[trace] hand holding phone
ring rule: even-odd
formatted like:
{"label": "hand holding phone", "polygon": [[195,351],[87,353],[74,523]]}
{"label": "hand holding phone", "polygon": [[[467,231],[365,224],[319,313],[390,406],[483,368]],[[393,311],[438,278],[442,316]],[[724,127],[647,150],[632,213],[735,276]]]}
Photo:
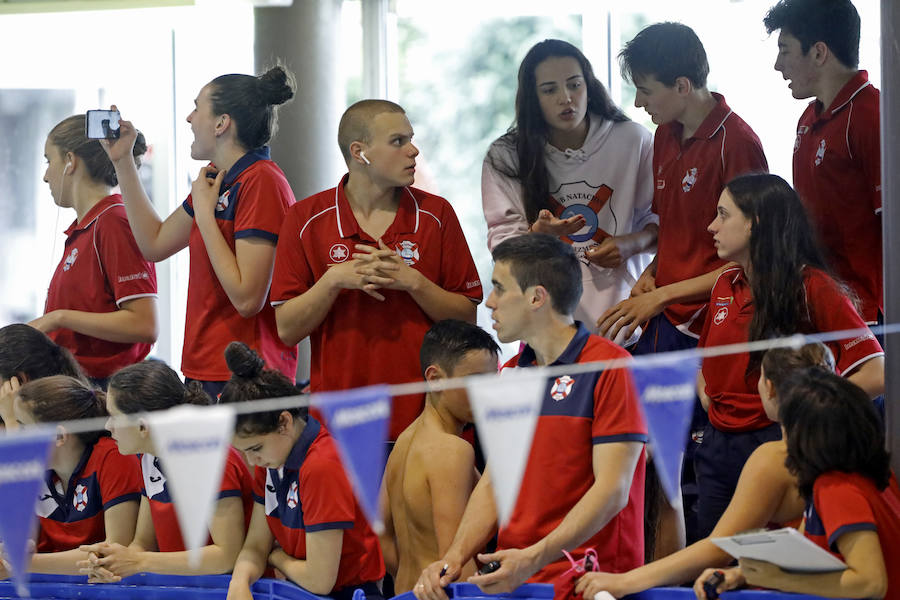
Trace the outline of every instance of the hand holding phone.
{"label": "hand holding phone", "polygon": [[118,110],[88,110],[86,114],[85,125],[85,134],[88,139],[118,139],[120,136],[120,114]]}
{"label": "hand holding phone", "polygon": [[704,591],[708,600],[716,600],[719,598],[718,587],[725,579],[723,571],[716,570],[703,584]]}
{"label": "hand holding phone", "polygon": [[501,568],[501,563],[498,561],[491,561],[481,567],[478,571],[478,575],[485,575],[494,572]]}

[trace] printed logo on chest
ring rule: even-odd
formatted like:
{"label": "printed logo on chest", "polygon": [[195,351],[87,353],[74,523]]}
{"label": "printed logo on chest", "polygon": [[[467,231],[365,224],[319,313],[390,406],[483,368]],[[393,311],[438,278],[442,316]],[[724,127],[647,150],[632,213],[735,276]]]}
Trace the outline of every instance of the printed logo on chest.
{"label": "printed logo on chest", "polygon": [[728,306],[721,306],[716,312],[713,319],[713,323],[716,325],[720,325],[727,318],[728,312]]}
{"label": "printed logo on chest", "polygon": [[815,156],[814,163],[818,167],[823,161],[825,156],[826,148],[826,143],[825,139],[821,139]]}
{"label": "printed logo on chest", "polygon": [[340,263],[346,261],[350,256],[349,248],[344,243],[336,243],[329,249],[329,258],[335,263]]}
{"label": "printed logo on chest", "polygon": [[63,267],[63,271],[68,271],[74,264],[77,259],[78,255],[78,248],[73,248],[69,255],[65,259]]}
{"label": "printed logo on chest", "polygon": [[550,391],[551,398],[558,402],[563,400],[571,394],[574,384],[574,380],[571,376],[564,375],[556,379]]}
{"label": "printed logo on chest", "polygon": [[287,506],[291,509],[293,509],[297,507],[299,503],[298,484],[296,481],[293,481],[290,486],[287,496],[286,501]]}
{"label": "printed logo on chest", "polygon": [[77,511],[82,512],[87,508],[88,502],[88,490],[86,486],[82,484],[78,484],[75,489],[73,499],[73,506]]}
{"label": "printed logo on chest", "polygon": [[796,153],[800,147],[801,141],[801,136],[805,134],[809,131],[809,127],[804,125],[798,127],[797,133],[795,139],[793,151]]}
{"label": "printed logo on chest", "polygon": [[230,203],[229,197],[230,197],[231,190],[229,189],[220,195],[217,201],[215,209],[216,212],[221,212],[227,209]]}
{"label": "printed logo on chest", "polygon": [[405,240],[398,243],[395,248],[397,253],[404,261],[407,265],[412,266],[416,264],[420,258],[418,243],[406,240]]}
{"label": "printed logo on chest", "polygon": [[685,193],[690,192],[697,180],[698,176],[698,169],[695,167],[688,169],[682,181],[682,188]]}

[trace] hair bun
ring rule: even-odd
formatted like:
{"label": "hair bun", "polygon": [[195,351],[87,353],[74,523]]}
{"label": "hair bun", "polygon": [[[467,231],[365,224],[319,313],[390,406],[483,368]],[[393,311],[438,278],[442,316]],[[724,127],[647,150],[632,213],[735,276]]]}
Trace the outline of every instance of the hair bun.
{"label": "hair bun", "polygon": [[205,392],[201,383],[197,380],[193,380],[185,387],[184,398],[184,403],[203,406],[213,404],[213,399]]}
{"label": "hair bun", "polygon": [[248,379],[256,377],[263,371],[265,364],[263,360],[257,353],[242,342],[231,342],[225,350],[225,357],[227,365],[232,373],[237,376]]}
{"label": "hair bun", "polygon": [[263,99],[267,105],[279,105],[284,103],[293,98],[296,87],[295,81],[293,75],[283,67],[279,65],[270,69],[258,77],[258,81]]}

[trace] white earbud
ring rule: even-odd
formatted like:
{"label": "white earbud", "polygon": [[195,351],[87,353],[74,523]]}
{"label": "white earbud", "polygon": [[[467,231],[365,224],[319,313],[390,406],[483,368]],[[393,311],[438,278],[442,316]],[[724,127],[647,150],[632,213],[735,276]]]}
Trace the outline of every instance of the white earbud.
{"label": "white earbud", "polygon": [[65,164],[64,171],[64,175],[68,173],[69,168],[71,167],[72,163],[73,162],[69,161]]}
{"label": "white earbud", "polygon": [[360,156],[364,162],[365,164],[369,165],[371,164],[370,160],[366,157],[363,151],[360,151]]}

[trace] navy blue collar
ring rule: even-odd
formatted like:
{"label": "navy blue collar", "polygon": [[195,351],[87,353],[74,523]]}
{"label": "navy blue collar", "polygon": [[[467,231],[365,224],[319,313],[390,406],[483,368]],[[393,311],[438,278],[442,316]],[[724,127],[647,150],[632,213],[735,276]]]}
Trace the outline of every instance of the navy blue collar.
{"label": "navy blue collar", "polygon": [[314,417],[308,417],[307,423],[285,462],[285,468],[292,470],[299,470],[302,465],[309,449],[321,430],[321,425]]}
{"label": "navy blue collar", "polygon": [[258,160],[270,160],[270,150],[268,146],[263,146],[255,149],[248,152],[235,162],[224,178],[222,185],[223,188],[229,188],[240,174]]}
{"label": "navy blue collar", "polygon": [[[588,340],[590,333],[580,321],[574,321],[577,328],[574,336],[566,348],[562,353],[550,366],[576,363],[584,347]],[[519,357],[517,364],[518,367],[526,367],[533,366],[536,361],[536,355],[534,350],[530,346],[526,345]]]}

